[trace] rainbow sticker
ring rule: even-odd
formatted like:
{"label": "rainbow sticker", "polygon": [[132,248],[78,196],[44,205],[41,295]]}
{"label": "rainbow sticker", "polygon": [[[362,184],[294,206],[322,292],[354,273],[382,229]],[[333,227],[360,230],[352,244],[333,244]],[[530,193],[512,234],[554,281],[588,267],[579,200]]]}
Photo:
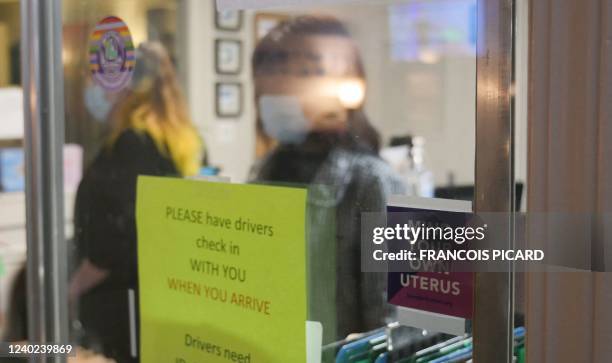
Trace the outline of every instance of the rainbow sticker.
{"label": "rainbow sticker", "polygon": [[128,83],[131,79],[135,64],[135,56],[134,47],[129,29],[123,20],[117,17],[109,16],[98,22],[90,38],[89,61],[90,68],[94,81],[104,89],[111,92],[116,92],[122,90]]}

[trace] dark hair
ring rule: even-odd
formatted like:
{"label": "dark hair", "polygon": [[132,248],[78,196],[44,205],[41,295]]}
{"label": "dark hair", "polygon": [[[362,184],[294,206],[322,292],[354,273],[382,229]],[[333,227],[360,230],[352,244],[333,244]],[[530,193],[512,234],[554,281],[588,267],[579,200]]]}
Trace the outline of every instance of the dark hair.
{"label": "dark hair", "polygon": [[[252,72],[254,77],[276,73],[287,65],[292,55],[288,48],[290,44],[300,43],[302,37],[313,36],[338,36],[343,37],[352,42],[354,47],[353,67],[357,76],[365,81],[365,71],[360,54],[348,30],[340,20],[330,16],[318,16],[307,15],[296,17],[282,22],[273,29],[257,44],[251,60]],[[332,142],[350,148],[355,148],[377,153],[380,148],[380,136],[376,129],[371,125],[362,108],[349,111],[348,131],[343,135],[328,136],[323,139],[328,139]],[[261,120],[257,121],[257,130],[261,135],[265,135]],[[301,55],[308,54],[308,49],[301,49]]]}
{"label": "dark hair", "polygon": [[[350,40],[352,38],[347,28],[338,19],[328,16],[300,16],[292,19],[283,21],[274,28],[257,44],[252,57],[252,64],[253,74],[256,76],[261,74],[276,73],[278,69],[287,64],[292,55],[287,47],[294,42],[300,42],[300,38],[310,36],[336,36],[343,37]],[[362,78],[365,78],[365,73],[363,67],[362,61],[357,51],[355,53],[354,65],[357,75]]]}

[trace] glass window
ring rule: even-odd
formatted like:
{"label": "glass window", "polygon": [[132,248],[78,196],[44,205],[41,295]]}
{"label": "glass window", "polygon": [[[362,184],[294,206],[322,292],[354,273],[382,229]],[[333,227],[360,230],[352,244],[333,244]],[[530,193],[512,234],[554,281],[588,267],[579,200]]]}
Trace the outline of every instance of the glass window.
{"label": "glass window", "polygon": [[[138,361],[138,303],[137,236],[135,220],[136,183],[139,175],[171,177],[221,177],[233,183],[252,183],[305,188],[309,191],[307,223],[311,232],[308,239],[309,319],[322,322],[326,358],[334,359],[339,343],[350,337],[384,328],[397,320],[397,308],[386,303],[386,274],[360,272],[361,212],[383,212],[392,194],[472,200],[474,186],[474,144],[476,71],[476,0],[356,2],[217,12],[213,2],[168,0],[99,1],[63,0],[66,129],[66,199],[75,211],[69,215],[71,336],[81,347],[120,362]],[[396,343],[406,341],[405,358],[420,346],[450,339],[448,335],[410,328],[399,331]]]}

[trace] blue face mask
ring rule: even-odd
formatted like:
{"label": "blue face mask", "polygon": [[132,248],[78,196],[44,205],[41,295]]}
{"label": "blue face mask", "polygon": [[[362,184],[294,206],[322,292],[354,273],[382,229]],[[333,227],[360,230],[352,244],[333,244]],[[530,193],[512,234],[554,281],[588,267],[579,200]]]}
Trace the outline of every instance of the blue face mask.
{"label": "blue face mask", "polygon": [[84,99],[85,105],[88,111],[93,117],[97,121],[101,122],[105,122],[110,111],[113,105],[107,100],[105,92],[100,86],[95,84],[86,87],[84,95]]}
{"label": "blue face mask", "polygon": [[259,98],[259,112],[262,119],[264,130],[269,136],[277,140],[282,144],[298,144],[304,141],[309,131],[309,124],[304,114],[298,99],[291,96],[265,95]]}

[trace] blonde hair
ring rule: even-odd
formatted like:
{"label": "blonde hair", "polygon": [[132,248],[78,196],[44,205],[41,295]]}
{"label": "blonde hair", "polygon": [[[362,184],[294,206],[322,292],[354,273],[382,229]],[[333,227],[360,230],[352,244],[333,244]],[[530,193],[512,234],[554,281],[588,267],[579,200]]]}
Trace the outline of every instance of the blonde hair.
{"label": "blonde hair", "polygon": [[159,151],[170,158],[183,176],[198,174],[202,151],[202,142],[188,114],[186,102],[180,88],[170,57],[161,44],[152,42],[140,44],[136,52],[136,64],[131,85],[120,98],[114,109],[112,118],[114,123],[109,142],[111,147],[126,129],[132,129],[147,133],[154,141]]}

